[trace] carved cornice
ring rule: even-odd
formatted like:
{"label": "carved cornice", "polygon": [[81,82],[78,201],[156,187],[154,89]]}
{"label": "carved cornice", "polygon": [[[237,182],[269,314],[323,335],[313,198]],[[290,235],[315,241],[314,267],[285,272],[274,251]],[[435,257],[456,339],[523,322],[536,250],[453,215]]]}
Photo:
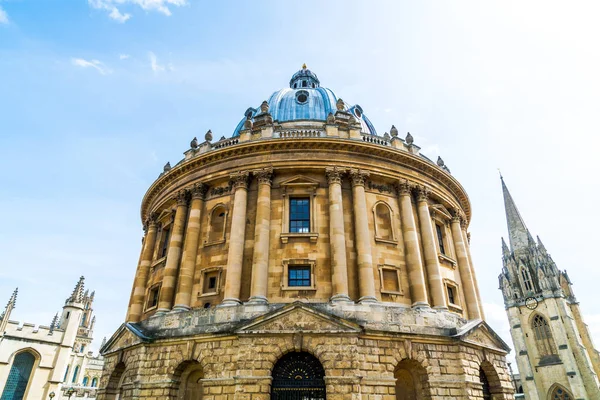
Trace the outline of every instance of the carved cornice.
{"label": "carved cornice", "polygon": [[243,188],[244,189],[248,189],[249,177],[249,172],[247,171],[240,171],[230,174],[230,181],[231,185],[234,189],[235,190]]}
{"label": "carved cornice", "polygon": [[202,183],[198,183],[193,185],[190,189],[192,199],[199,199],[203,200],[208,190],[208,186],[206,184]]}
{"label": "carved cornice", "polygon": [[332,167],[326,167],[325,172],[327,179],[329,185],[337,183],[337,184],[341,184],[342,180],[342,176],[345,171],[341,169],[336,166]]}
{"label": "carved cornice", "polygon": [[180,181],[191,174],[210,166],[214,166],[226,160],[237,159],[264,154],[272,157],[278,154],[286,154],[292,152],[323,151],[370,157],[380,162],[385,161],[397,164],[409,170],[417,171],[422,178],[434,180],[445,188],[459,203],[461,207],[465,212],[468,220],[471,215],[471,208],[468,197],[464,189],[456,179],[432,163],[420,156],[388,146],[383,146],[360,141],[337,138],[317,138],[313,140],[301,139],[290,139],[282,140],[278,138],[264,140],[243,142],[234,145],[213,150],[209,152],[200,154],[175,166],[167,173],[161,175],[150,187],[147,191],[142,202],[141,211],[143,221],[150,210],[160,206],[166,199],[169,191]]}
{"label": "carved cornice", "polygon": [[259,184],[268,184],[269,186],[272,184],[273,172],[273,168],[271,167],[266,167],[261,169],[253,171],[253,175],[256,176],[257,180],[258,180]]}
{"label": "carved cornice", "polygon": [[417,201],[422,202],[424,201],[427,202],[430,194],[430,190],[426,187],[421,185],[419,185],[415,188],[417,195]]}
{"label": "carved cornice", "polygon": [[364,186],[366,179],[370,176],[369,172],[363,170],[357,169],[350,169],[349,172],[352,181],[352,185],[355,186]]}

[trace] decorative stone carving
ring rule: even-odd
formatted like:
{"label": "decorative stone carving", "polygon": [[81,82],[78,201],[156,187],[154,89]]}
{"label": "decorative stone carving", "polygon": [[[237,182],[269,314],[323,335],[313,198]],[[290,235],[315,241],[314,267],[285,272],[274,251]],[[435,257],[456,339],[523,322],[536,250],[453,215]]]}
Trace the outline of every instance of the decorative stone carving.
{"label": "decorative stone carving", "polygon": [[198,147],[198,142],[197,137],[194,137],[192,141],[190,143],[190,147],[193,149],[197,149]]}
{"label": "decorative stone carving", "polygon": [[399,195],[408,195],[408,197],[411,193],[412,188],[408,180],[403,180],[399,182],[398,182],[396,186],[396,189]]}
{"label": "decorative stone carving", "polygon": [[208,142],[211,142],[213,139],[212,131],[210,129],[206,132],[205,136],[205,140]]}
{"label": "decorative stone carving", "polygon": [[239,171],[234,173],[230,174],[230,182],[232,187],[236,190],[240,188],[248,189],[248,185],[249,173],[248,171]]}
{"label": "decorative stone carving", "polygon": [[251,130],[253,127],[253,123],[250,116],[248,117],[247,117],[244,123],[244,129],[249,130]]}
{"label": "decorative stone carving", "polygon": [[266,100],[262,102],[260,108],[262,113],[268,113],[269,109],[269,105],[267,101]]}
{"label": "decorative stone carving", "polygon": [[344,171],[339,169],[340,168],[333,166],[335,167],[327,167],[325,171],[329,186],[330,184],[336,183],[341,184],[342,176],[342,175]]}
{"label": "decorative stone carving", "polygon": [[407,132],[406,139],[405,137],[405,141],[408,145],[412,145],[414,141],[414,139],[410,132]]}
{"label": "decorative stone carving", "polygon": [[192,199],[204,199],[205,194],[208,190],[208,186],[207,185],[202,183],[198,183],[198,184],[193,185],[191,189],[190,190]]}
{"label": "decorative stone carving", "polygon": [[186,206],[190,196],[189,195],[189,191],[185,189],[181,189],[183,190],[178,191],[175,197],[178,206]]}
{"label": "decorative stone carving", "polygon": [[360,185],[364,187],[366,179],[370,176],[369,172],[357,169],[350,169],[349,173],[352,180],[352,184],[353,186]]}
{"label": "decorative stone carving", "polygon": [[168,162],[164,165],[163,170],[165,172],[167,172],[172,169],[170,162]]}
{"label": "decorative stone carving", "polygon": [[390,135],[386,132],[385,132],[383,137],[384,137],[385,140],[389,140],[390,139]]}
{"label": "decorative stone carving", "polygon": [[336,103],[336,107],[338,111],[344,111],[345,106],[344,101],[340,98],[339,98]]}
{"label": "decorative stone carving", "polygon": [[270,185],[272,184],[273,172],[273,168],[271,167],[267,167],[262,169],[253,171],[253,173],[256,177],[260,185],[261,184],[266,184]]}
{"label": "decorative stone carving", "polygon": [[437,165],[441,167],[445,167],[443,166],[445,165],[443,159],[439,156],[438,155],[437,161]]}
{"label": "decorative stone carving", "polygon": [[335,122],[335,118],[332,112],[330,112],[327,117],[327,124],[334,124]]}
{"label": "decorative stone carving", "polygon": [[390,135],[393,137],[397,137],[398,135],[398,131],[397,129],[393,124],[390,130]]}
{"label": "decorative stone carving", "polygon": [[369,180],[368,184],[368,188],[371,190],[376,190],[380,193],[386,192],[387,193],[393,193],[393,187],[389,185],[383,184],[379,184],[375,183],[370,180]]}
{"label": "decorative stone carving", "polygon": [[430,193],[430,191],[427,187],[419,185],[416,189],[417,193],[417,200],[420,201],[427,201],[429,197]]}
{"label": "decorative stone carving", "polygon": [[152,227],[156,228],[157,224],[157,215],[154,213],[152,213],[145,221],[143,227],[145,233],[147,233],[148,229]]}

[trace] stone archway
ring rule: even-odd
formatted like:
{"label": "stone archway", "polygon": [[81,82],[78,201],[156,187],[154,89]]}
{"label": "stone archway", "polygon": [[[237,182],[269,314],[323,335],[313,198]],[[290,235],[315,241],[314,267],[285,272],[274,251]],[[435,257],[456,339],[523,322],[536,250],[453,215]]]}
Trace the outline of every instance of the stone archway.
{"label": "stone archway", "polygon": [[394,377],[396,380],[396,400],[426,400],[430,399],[429,382],[428,384],[427,373],[425,369],[418,361],[410,359],[404,359],[398,363],[394,373]]}
{"label": "stone archway", "polygon": [[305,399],[318,400],[326,400],[326,388],[324,379],[325,373],[322,365],[318,359],[309,353],[305,352],[291,352],[282,356],[276,363],[273,368],[272,373],[271,400],[301,400]]}
{"label": "stone archway", "polygon": [[200,363],[196,361],[185,361],[178,366],[174,372],[173,377],[173,382],[172,390],[176,393],[173,393],[175,399],[180,400],[201,400],[203,396],[203,389],[202,380],[204,377],[203,369]]}
{"label": "stone archway", "polygon": [[480,364],[479,375],[479,381],[481,385],[482,397],[480,397],[484,400],[496,400],[505,399],[504,391],[501,385],[501,382],[499,376],[494,367],[489,361],[484,361]]}
{"label": "stone archway", "polygon": [[115,367],[109,378],[105,393],[105,400],[122,400],[122,390],[121,386],[124,375],[125,369],[126,368],[124,363],[120,361]]}

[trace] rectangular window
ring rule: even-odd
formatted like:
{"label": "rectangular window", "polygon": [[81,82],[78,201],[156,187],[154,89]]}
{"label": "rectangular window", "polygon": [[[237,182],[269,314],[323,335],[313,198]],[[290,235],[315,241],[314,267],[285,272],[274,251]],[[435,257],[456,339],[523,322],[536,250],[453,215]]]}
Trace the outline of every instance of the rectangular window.
{"label": "rectangular window", "polygon": [[205,271],[203,276],[202,289],[202,294],[206,295],[207,294],[215,294],[218,292],[219,278],[219,270],[211,269],[212,270]]}
{"label": "rectangular window", "polygon": [[446,255],[444,244],[442,227],[438,224],[436,224],[436,230],[438,239],[439,249],[441,254]]}
{"label": "rectangular window", "polygon": [[166,256],[167,254],[170,236],[170,229],[168,228],[164,228],[163,231],[162,237],[162,241],[158,258],[162,258]]}
{"label": "rectangular window", "polygon": [[456,303],[455,294],[456,296],[455,290],[453,287],[449,286],[447,286],[448,299],[449,303],[454,304],[458,304]]}
{"label": "rectangular window", "polygon": [[310,266],[288,266],[288,287],[311,287],[311,270]]}
{"label": "rectangular window", "polygon": [[382,269],[383,287],[384,292],[400,292],[400,289],[398,279],[398,272],[393,269]]}
{"label": "rectangular window", "polygon": [[156,286],[152,288],[149,291],[147,308],[151,308],[157,306],[158,304],[159,296],[160,286]]}
{"label": "rectangular window", "polygon": [[289,225],[291,233],[310,233],[310,198],[290,198],[290,212]]}

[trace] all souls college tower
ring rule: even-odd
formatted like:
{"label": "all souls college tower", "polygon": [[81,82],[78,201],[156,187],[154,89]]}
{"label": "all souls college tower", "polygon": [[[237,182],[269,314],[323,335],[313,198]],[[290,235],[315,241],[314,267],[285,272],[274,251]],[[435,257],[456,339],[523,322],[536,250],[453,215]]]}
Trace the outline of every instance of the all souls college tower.
{"label": "all souls college tower", "polygon": [[289,87],[279,90],[257,108],[248,108],[233,133],[214,142],[210,130],[201,142],[194,138],[182,161],[172,167],[168,163],[142,200],[141,212],[145,233],[126,320],[102,349],[106,362],[98,395],[99,400],[160,399],[212,400],[323,399],[374,400],[513,399],[514,390],[505,362],[508,347],[485,322],[467,231],[472,211],[466,192],[441,159],[434,162],[421,154],[410,133],[402,140],[395,127],[380,136],[360,105],[349,104],[321,85],[316,75],[304,66],[290,80]]}
{"label": "all souls college tower", "polygon": [[567,272],[559,270],[540,240],[534,241],[521,216],[503,180],[502,185],[509,233],[510,249],[502,239],[503,269],[499,278],[509,319],[511,333],[515,347],[517,363],[526,400],[555,400],[600,399],[598,375],[600,371],[600,356],[594,347],[587,327],[584,323]]}

